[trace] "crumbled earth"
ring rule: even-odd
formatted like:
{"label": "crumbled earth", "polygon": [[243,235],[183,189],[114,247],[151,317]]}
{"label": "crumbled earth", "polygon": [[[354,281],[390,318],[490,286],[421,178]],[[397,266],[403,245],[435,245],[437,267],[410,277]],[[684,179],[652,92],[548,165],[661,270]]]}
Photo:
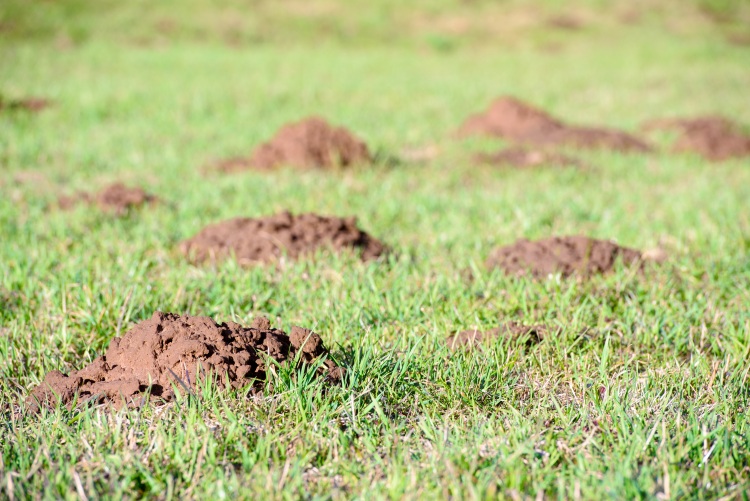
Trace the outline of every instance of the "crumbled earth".
{"label": "crumbled earth", "polygon": [[514,167],[524,169],[528,168],[547,167],[564,167],[568,166],[577,167],[582,167],[583,165],[581,161],[573,157],[559,153],[541,149],[531,149],[521,146],[517,146],[507,148],[498,152],[490,154],[480,154],[475,157],[475,161],[479,164]]}
{"label": "crumbled earth", "polygon": [[679,131],[680,135],[674,143],[674,150],[678,152],[694,152],[711,161],[719,161],[750,156],[750,135],[744,133],[738,124],[724,117],[712,115],[688,119],[677,119],[655,120],[644,125],[644,129],[666,129]]}
{"label": "crumbled earth", "polygon": [[58,205],[61,209],[66,210],[70,209],[81,202],[98,206],[101,210],[119,215],[123,215],[132,209],[138,208],[146,204],[158,202],[158,198],[137,187],[129,187],[121,183],[115,183],[94,194],[84,192],[80,192],[73,196],[63,196],[58,199]]}
{"label": "crumbled earth", "polygon": [[[74,402],[112,403],[116,407],[141,405],[149,395],[163,401],[170,401],[174,396],[176,387],[180,392],[193,391],[198,383],[210,375],[214,376],[219,384],[228,382],[230,388],[242,388],[251,384],[261,386],[266,377],[269,358],[281,363],[291,363],[299,354],[299,363],[310,364],[327,352],[319,335],[300,327],[293,327],[288,335],[281,330],[272,328],[267,318],[256,318],[249,328],[232,322],[216,323],[212,318],[155,312],[151,318],[137,324],[121,338],[115,337],[104,354],[82,369],[66,375],[59,371],[50,371],[41,384],[34,389],[27,399],[27,406],[34,413],[42,407],[53,407],[58,401],[68,407]],[[320,374],[333,383],[339,381],[344,371],[328,358],[319,368]]]}
{"label": "crumbled earth", "polygon": [[311,254],[320,249],[328,249],[338,252],[348,249],[358,251],[362,261],[376,259],[386,252],[385,246],[379,241],[363,231],[356,226],[356,218],[341,218],[310,213],[293,215],[287,211],[274,215],[258,218],[236,218],[209,225],[196,235],[181,244],[181,250],[191,259],[197,262],[220,259],[232,256],[241,264],[249,264],[275,261],[283,257],[294,259]]}
{"label": "crumbled earth", "polygon": [[641,140],[625,132],[610,128],[569,125],[537,108],[512,97],[505,96],[494,101],[486,112],[470,116],[459,129],[459,135],[480,135],[503,138],[515,142],[533,145],[549,145],[566,146],[584,149],[608,149],[621,152],[647,152],[651,150],[650,146]]}
{"label": "crumbled earth", "polygon": [[372,162],[372,158],[367,146],[363,141],[345,128],[333,126],[320,117],[311,117],[294,123],[288,124],[281,128],[271,140],[260,145],[248,159],[232,158],[218,164],[217,169],[224,171],[232,171],[252,168],[259,169],[270,169],[286,166],[301,168],[323,168],[344,167]]}
{"label": "crumbled earth", "polygon": [[536,241],[521,239],[511,245],[497,248],[491,253],[486,263],[489,268],[499,267],[508,275],[522,275],[529,274],[540,279],[558,273],[565,277],[575,274],[587,276],[606,273],[612,270],[618,261],[625,265],[637,264],[642,260],[641,252],[633,249],[622,247],[610,241],[593,239],[582,236],[567,236],[563,237],[553,237]]}
{"label": "crumbled earth", "polygon": [[533,325],[529,326],[520,324],[515,322],[508,322],[496,328],[486,331],[479,331],[475,329],[462,331],[446,339],[447,346],[452,350],[467,347],[472,347],[500,337],[509,337],[514,339],[518,339],[528,336],[527,344],[532,345],[540,342],[548,335],[548,330],[546,326],[542,325]]}
{"label": "crumbled earth", "polygon": [[0,112],[5,111],[21,111],[38,112],[50,106],[52,102],[43,98],[29,97],[31,98],[15,99],[10,100],[0,96]]}

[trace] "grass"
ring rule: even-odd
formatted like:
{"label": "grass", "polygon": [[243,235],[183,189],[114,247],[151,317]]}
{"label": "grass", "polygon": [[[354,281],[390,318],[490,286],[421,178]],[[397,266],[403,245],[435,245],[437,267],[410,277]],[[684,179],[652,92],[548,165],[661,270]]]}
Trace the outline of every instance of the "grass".
{"label": "grass", "polygon": [[[317,31],[285,31],[263,44],[232,45],[189,37],[158,47],[136,45],[84,17],[81,23],[92,34],[64,50],[52,44],[58,32],[17,32],[2,43],[0,92],[10,98],[37,95],[54,99],[54,106],[38,114],[0,114],[0,491],[11,498],[139,497],[182,498],[527,498],[747,498],[750,457],[749,402],[750,336],[750,171],[746,160],[713,165],[691,156],[582,153],[592,168],[517,172],[469,165],[472,150],[498,148],[498,141],[456,141],[449,136],[462,119],[502,93],[515,94],[575,123],[600,123],[633,130],[645,119],[719,112],[747,124],[746,88],[750,58],[746,49],[728,45],[718,33],[676,34],[652,25],[551,34],[535,29],[529,43],[487,45],[461,40],[448,51],[421,32],[387,46],[367,34],[355,47],[324,36],[317,46]],[[103,351],[113,336],[159,309],[245,323],[265,314],[279,327],[314,327],[348,371],[341,387],[326,387],[310,375],[280,368],[259,395],[220,392],[210,385],[171,404],[127,411],[57,409],[38,416],[17,414],[27,393],[49,371],[79,369]],[[197,268],[183,261],[175,246],[207,223],[234,216],[268,214],[285,209],[357,216],[361,226],[399,251],[389,262],[365,266],[349,256],[323,256],[281,268],[243,268],[229,262]],[[429,164],[382,165],[343,172],[207,174],[201,168],[214,159],[246,152],[285,122],[316,112],[357,132],[385,158],[408,146],[437,145],[442,154]],[[641,276],[622,269],[591,281],[513,279],[485,269],[482,262],[494,245],[570,232],[611,239],[635,248],[666,248],[669,262]],[[49,209],[59,194],[97,188],[114,179],[141,185],[168,202],[119,219],[83,207],[68,213]],[[556,326],[561,333],[529,348],[523,340],[501,340],[480,351],[452,354],[441,343],[449,333],[466,328],[490,328],[507,319]],[[77,21],[76,4],[64,3]],[[184,23],[200,23],[187,11]],[[373,33],[387,29],[376,19]]]}

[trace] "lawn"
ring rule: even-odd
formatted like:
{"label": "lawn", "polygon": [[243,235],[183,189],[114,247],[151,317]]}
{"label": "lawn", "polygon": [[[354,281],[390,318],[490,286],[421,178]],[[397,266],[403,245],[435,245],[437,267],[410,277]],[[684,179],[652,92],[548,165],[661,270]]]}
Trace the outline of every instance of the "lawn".
{"label": "lawn", "polygon": [[[588,167],[518,170],[473,164],[473,152],[498,150],[502,140],[456,138],[454,132],[467,115],[483,110],[497,95],[515,95],[571,122],[604,124],[634,132],[648,119],[717,113],[749,126],[750,48],[735,43],[748,10],[741,1],[683,6],[678,15],[644,1],[641,16],[591,0],[571,11],[584,25],[573,30],[544,22],[563,7],[549,0],[532,10],[518,3],[417,2],[400,17],[398,3],[382,0],[359,11],[333,2],[295,3],[288,13],[264,1],[239,20],[234,2],[214,11],[206,3],[138,18],[138,3],[104,12],[74,1],[27,4],[13,0],[0,9],[0,94],[6,98],[45,97],[53,103],[41,112],[0,111],[0,497],[16,498],[393,498],[649,498],[746,499],[750,480],[750,160],[711,163],[695,155],[669,153],[670,134],[645,136],[663,151],[652,154],[577,151]],[[106,406],[24,412],[24,400],[49,370],[78,370],[103,353],[111,340],[158,310],[247,324],[260,315],[286,330],[297,324],[316,330],[347,373],[339,386],[284,367],[270,375],[262,392],[222,391],[209,384],[168,404],[119,411]],[[179,243],[212,222],[237,216],[263,216],[285,210],[357,217],[358,225],[395,249],[386,260],[363,264],[351,256],[324,254],[280,266],[241,267],[232,260],[194,266],[177,251]],[[668,260],[639,274],[625,268],[591,280],[513,278],[483,265],[492,248],[517,240],[570,234],[612,239],[631,248],[666,250]],[[246,154],[285,123],[314,113],[356,131],[376,153],[376,164],[338,171],[216,172],[207,167],[219,158]],[[66,212],[54,207],[58,196],[102,187],[114,180],[141,186],[164,201],[119,217],[85,206]],[[477,349],[452,352],[443,341],[459,329],[490,329],[507,320],[546,324],[555,332],[537,345],[504,337]],[[427,161],[413,161],[404,151],[425,148],[436,153]]]}

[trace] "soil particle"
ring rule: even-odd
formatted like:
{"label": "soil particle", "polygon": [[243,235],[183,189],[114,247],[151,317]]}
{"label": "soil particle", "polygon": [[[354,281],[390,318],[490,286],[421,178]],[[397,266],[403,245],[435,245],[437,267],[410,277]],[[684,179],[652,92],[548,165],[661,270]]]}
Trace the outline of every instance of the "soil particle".
{"label": "soil particle", "polygon": [[260,218],[236,218],[207,226],[195,236],[181,243],[181,250],[191,259],[197,262],[208,261],[234,256],[240,264],[251,264],[261,262],[272,262],[284,256],[293,259],[312,254],[317,250],[327,248],[336,252],[348,249],[358,251],[363,261],[378,258],[386,252],[385,246],[379,241],[358,228],[356,224],[356,218],[341,218],[330,216],[323,216],[312,213],[293,215],[287,211],[277,214]]}
{"label": "soil particle", "polygon": [[479,331],[475,329],[462,331],[446,339],[447,346],[452,350],[454,350],[465,347],[471,347],[501,337],[509,337],[513,339],[519,339],[528,335],[528,345],[536,344],[543,340],[546,336],[548,332],[547,328],[542,325],[533,325],[529,326],[520,324],[515,322],[508,322],[496,328],[486,331]]}
{"label": "soil particle", "polygon": [[367,146],[363,141],[345,128],[333,126],[320,117],[311,117],[300,121],[283,126],[272,139],[260,145],[249,158],[232,158],[221,162],[217,165],[218,169],[226,172],[253,168],[258,169],[270,169],[286,166],[301,168],[323,168],[346,167],[358,164],[370,163],[372,158]]}
{"label": "soil particle", "polygon": [[507,166],[521,169],[543,167],[563,167],[568,166],[579,167],[583,166],[582,162],[573,157],[566,155],[541,149],[531,149],[521,146],[510,147],[498,152],[490,154],[480,154],[475,157],[476,163],[486,165]]}
{"label": "soil particle", "polygon": [[[116,407],[141,405],[147,393],[163,401],[170,401],[174,396],[174,387],[182,392],[195,389],[198,382],[212,374],[220,384],[227,381],[232,389],[242,388],[252,383],[259,387],[265,381],[268,357],[280,363],[290,363],[294,360],[308,364],[328,353],[319,336],[306,328],[294,327],[289,336],[281,330],[272,328],[267,318],[256,318],[249,328],[232,322],[216,323],[212,318],[155,312],[151,319],[138,323],[121,338],[115,337],[104,354],[82,369],[66,375],[58,371],[49,372],[42,383],[33,390],[27,399],[27,406],[34,413],[42,407],[52,407],[59,401],[69,407],[77,397],[77,402],[111,403]],[[344,371],[329,359],[318,369],[331,383],[339,381]]]}
{"label": "soil particle", "polygon": [[724,117],[715,115],[710,115],[688,119],[669,119],[653,120],[643,125],[645,130],[661,129],[678,130],[680,135],[674,144],[674,151],[679,152],[694,152],[711,161],[721,161],[729,159],[750,156],[750,135],[744,134],[738,124]]}
{"label": "soil particle", "polygon": [[553,237],[537,241],[521,239],[512,245],[496,248],[490,255],[486,263],[489,268],[499,267],[510,275],[523,275],[528,273],[537,278],[542,278],[558,273],[565,277],[577,274],[587,276],[610,272],[619,260],[627,266],[641,261],[641,253],[636,250],[622,247],[610,241],[593,239],[582,236],[568,236],[566,237]]}
{"label": "soil particle", "polygon": [[625,132],[610,128],[569,125],[537,108],[512,97],[505,96],[495,100],[487,111],[469,117],[458,130],[459,135],[482,135],[507,139],[516,142],[534,145],[555,145],[586,149],[607,149],[623,152],[646,152],[651,150],[650,146],[641,140]]}
{"label": "soil particle", "polygon": [[61,196],[58,200],[58,206],[64,210],[72,209],[76,205],[81,202],[93,205],[97,205],[101,210],[119,215],[123,215],[132,209],[138,208],[146,204],[158,202],[158,198],[137,187],[128,187],[121,183],[115,183],[94,194],[84,192],[80,192],[73,196]]}
{"label": "soil particle", "polygon": [[9,100],[0,96],[0,112],[5,111],[13,112],[14,111],[19,111],[38,112],[50,106],[52,102],[46,99],[33,97],[20,99]]}

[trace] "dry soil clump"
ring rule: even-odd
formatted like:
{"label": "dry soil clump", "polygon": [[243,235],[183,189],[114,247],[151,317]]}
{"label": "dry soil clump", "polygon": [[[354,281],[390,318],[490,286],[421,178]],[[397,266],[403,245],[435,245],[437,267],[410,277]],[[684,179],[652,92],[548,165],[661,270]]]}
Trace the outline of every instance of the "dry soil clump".
{"label": "dry soil clump", "polygon": [[666,129],[677,130],[680,134],[673,146],[676,152],[694,152],[711,161],[721,161],[729,159],[750,156],[750,135],[744,134],[739,125],[721,116],[705,116],[689,119],[677,119],[655,120],[645,124],[644,129]]}
{"label": "dry soil clump", "polygon": [[129,210],[138,208],[146,204],[154,203],[158,201],[157,197],[146,192],[142,189],[137,187],[129,187],[121,183],[115,183],[104,188],[96,194],[85,192],[80,192],[73,196],[63,196],[58,199],[58,204],[61,209],[65,210],[70,209],[80,202],[98,206],[101,210],[119,215],[126,214]]}
{"label": "dry soil clump", "polygon": [[475,157],[476,163],[486,165],[505,166],[523,169],[543,167],[564,167],[568,166],[577,167],[582,167],[583,165],[581,161],[573,157],[559,153],[549,151],[542,149],[531,149],[521,146],[507,148],[498,152],[490,154],[480,154]]}
{"label": "dry soil clump", "polygon": [[565,277],[575,274],[586,276],[605,273],[611,271],[619,261],[628,266],[641,261],[641,252],[620,246],[610,241],[593,239],[582,236],[567,236],[565,237],[553,237],[537,241],[521,239],[511,245],[497,248],[490,254],[486,264],[491,268],[499,267],[508,275],[522,275],[529,274],[539,279],[558,273]]}
{"label": "dry soil clump", "polygon": [[446,339],[447,346],[452,350],[454,350],[465,347],[473,347],[482,343],[501,337],[509,337],[513,339],[519,339],[528,335],[528,345],[540,343],[547,335],[548,331],[545,325],[533,325],[529,326],[520,324],[515,322],[508,322],[496,328],[486,331],[479,331],[475,329],[462,331]]}
{"label": "dry soil clump", "polygon": [[232,171],[252,168],[261,169],[271,169],[284,166],[303,168],[323,168],[344,167],[371,162],[372,158],[367,146],[362,140],[345,128],[333,126],[320,117],[311,117],[300,121],[285,125],[267,142],[260,145],[249,158],[234,158],[223,161],[217,166],[222,171]]}
{"label": "dry soil clump", "polygon": [[274,261],[285,256],[292,259],[312,254],[317,250],[328,249],[338,252],[345,250],[356,250],[364,261],[380,257],[387,250],[382,243],[357,227],[355,218],[342,218],[318,215],[313,213],[294,215],[288,212],[258,218],[236,218],[210,225],[194,236],[181,244],[181,249],[188,257],[197,262],[215,260],[233,256],[242,264]]}
{"label": "dry soil clump", "polygon": [[[112,340],[105,354],[84,368],[66,375],[58,371],[49,372],[42,383],[33,390],[26,401],[31,411],[53,406],[58,402],[70,406],[74,400],[78,402],[113,403],[117,408],[123,405],[137,406],[144,402],[147,394],[169,402],[174,396],[174,387],[182,392],[193,391],[209,374],[215,376],[218,385],[228,381],[230,388],[241,388],[253,383],[260,384],[265,380],[269,358],[281,363],[291,363],[299,355],[299,362],[309,364],[327,353],[320,336],[307,329],[294,326],[289,334],[271,327],[267,318],[256,318],[249,328],[232,322],[217,323],[211,318],[156,312],[151,319],[138,323],[121,338],[117,337]],[[329,381],[339,381],[343,371],[331,360],[326,360],[318,369]]]}
{"label": "dry soil clump", "polygon": [[0,95],[0,112],[5,111],[11,111],[9,112],[19,111],[38,112],[50,106],[52,101],[42,98],[33,97],[18,99],[7,99]]}
{"label": "dry soil clump", "polygon": [[584,149],[607,149],[623,152],[646,152],[651,150],[649,145],[637,138],[625,132],[605,127],[586,127],[569,125],[538,108],[534,107],[515,98],[506,96],[499,98],[493,102],[486,112],[470,116],[459,129],[459,135],[482,135],[507,139],[516,142],[541,146],[546,145],[567,146]]}

